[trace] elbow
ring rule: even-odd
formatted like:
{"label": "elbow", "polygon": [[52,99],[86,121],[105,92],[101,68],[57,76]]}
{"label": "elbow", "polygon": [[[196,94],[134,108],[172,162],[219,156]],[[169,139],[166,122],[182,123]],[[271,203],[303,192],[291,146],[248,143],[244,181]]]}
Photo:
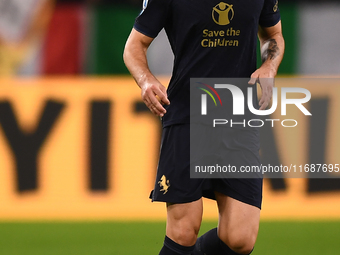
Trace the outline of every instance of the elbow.
{"label": "elbow", "polygon": [[132,61],[133,56],[134,56],[133,52],[132,48],[133,49],[129,43],[130,42],[127,42],[124,48],[123,55],[123,61],[126,67],[129,69],[131,61]]}
{"label": "elbow", "polygon": [[128,49],[127,45],[126,44],[123,52],[123,60],[126,66],[128,59],[128,54],[129,56]]}

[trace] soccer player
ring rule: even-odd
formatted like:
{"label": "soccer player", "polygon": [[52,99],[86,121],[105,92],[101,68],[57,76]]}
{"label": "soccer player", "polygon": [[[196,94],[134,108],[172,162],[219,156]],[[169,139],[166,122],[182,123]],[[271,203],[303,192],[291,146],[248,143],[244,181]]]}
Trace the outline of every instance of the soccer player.
{"label": "soccer player", "polygon": [[[190,179],[190,138],[190,124],[189,97],[190,78],[215,77],[249,78],[249,84],[261,83],[262,95],[257,105],[261,111],[268,106],[272,95],[273,82],[268,82],[268,78],[274,78],[284,53],[284,42],[281,30],[281,23],[277,0],[202,0],[144,0],[142,13],[136,18],[134,26],[125,46],[124,59],[126,65],[141,90],[143,100],[152,113],[161,117],[163,128],[161,151],[154,190],[151,196],[152,200],[167,202],[167,223],[164,244],[159,254],[163,255],[178,254],[204,254],[208,255],[231,254],[251,254],[258,234],[262,194],[262,179],[256,178],[230,179],[226,178],[216,179]],[[171,80],[167,90],[149,70],[146,55],[147,49],[153,40],[164,27],[174,54],[174,66]],[[258,133],[253,130],[240,130],[231,128],[230,133],[224,138],[230,145],[233,152],[231,157],[226,149],[225,159],[233,161],[238,160],[248,164],[259,165],[259,142]],[[216,200],[219,212],[218,227],[209,231],[197,239],[203,213],[202,196]],[[260,41],[262,60],[262,65],[256,70],[256,58],[257,36]],[[241,145],[235,142],[240,137]],[[235,144],[240,147],[234,149]]]}

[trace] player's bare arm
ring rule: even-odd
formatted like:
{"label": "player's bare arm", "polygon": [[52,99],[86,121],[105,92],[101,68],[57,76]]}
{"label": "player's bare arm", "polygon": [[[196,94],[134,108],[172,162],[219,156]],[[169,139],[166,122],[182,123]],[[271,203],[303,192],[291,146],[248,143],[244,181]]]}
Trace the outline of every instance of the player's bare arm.
{"label": "player's bare arm", "polygon": [[260,68],[255,71],[251,76],[249,83],[254,85],[258,80],[262,89],[262,96],[259,102],[260,108],[262,110],[268,106],[272,96],[272,92],[274,84],[273,79],[265,79],[268,78],[274,78],[276,75],[284,54],[284,40],[282,34],[281,21],[275,25],[271,27],[259,27],[259,31],[258,35],[260,42],[262,64]]}
{"label": "player's bare arm", "polygon": [[150,71],[148,66],[147,59],[147,50],[149,46],[153,40],[153,38],[146,36],[133,28],[126,43],[123,57],[125,64],[138,85],[141,89],[142,98],[147,107],[151,110],[151,112],[158,116],[164,116],[166,111],[162,104],[170,104],[166,93],[166,89],[157,79]]}

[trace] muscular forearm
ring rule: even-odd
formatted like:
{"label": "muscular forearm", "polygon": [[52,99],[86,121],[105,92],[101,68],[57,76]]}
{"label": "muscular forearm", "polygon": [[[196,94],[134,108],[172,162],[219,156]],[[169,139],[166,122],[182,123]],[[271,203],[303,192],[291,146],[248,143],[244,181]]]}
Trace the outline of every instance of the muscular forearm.
{"label": "muscular forearm", "polygon": [[133,33],[129,38],[126,44],[123,56],[124,61],[126,66],[131,74],[135,80],[138,86],[142,88],[146,84],[155,78],[150,71],[148,66],[146,54],[148,46],[148,43],[139,40],[135,40]]}
{"label": "muscular forearm", "polygon": [[257,81],[259,81],[262,89],[262,94],[261,98],[259,102],[260,110],[264,110],[268,105],[272,96],[272,90],[274,85],[274,81],[273,79],[276,75],[280,64],[282,60],[284,52],[284,41],[281,30],[281,22],[278,22],[277,24],[271,27],[259,28],[259,37],[261,49],[262,64],[260,68],[255,71],[251,76],[249,84],[256,84]]}
{"label": "muscular forearm", "polygon": [[124,61],[128,69],[138,85],[141,89],[141,92],[143,100],[147,106],[155,115],[159,116],[163,116],[166,112],[166,111],[162,104],[170,104],[166,94],[166,89],[155,77],[150,71],[148,66],[147,59],[147,50],[153,39],[142,34],[133,29],[127,41],[123,55]]}
{"label": "muscular forearm", "polygon": [[266,37],[260,38],[261,48],[261,52],[262,66],[263,66],[269,69],[273,74],[275,76],[277,73],[278,68],[282,60],[284,52],[284,40],[281,31],[271,35],[270,35]]}

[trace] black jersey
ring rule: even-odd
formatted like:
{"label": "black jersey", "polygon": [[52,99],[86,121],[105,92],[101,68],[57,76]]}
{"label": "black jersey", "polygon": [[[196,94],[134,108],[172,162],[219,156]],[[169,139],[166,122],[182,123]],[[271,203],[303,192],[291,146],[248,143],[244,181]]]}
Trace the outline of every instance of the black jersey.
{"label": "black jersey", "polygon": [[166,107],[167,112],[163,118],[163,126],[182,123],[189,123],[190,87],[190,78],[196,78],[200,77],[209,78],[223,77],[244,78],[249,77],[256,69],[256,54],[258,26],[269,27],[278,23],[280,19],[277,0],[227,0],[223,1],[215,0],[144,0],[143,10],[136,20],[134,28],[145,35],[154,38],[164,28],[168,37],[174,56],[174,66],[171,80],[167,92],[171,104]]}

